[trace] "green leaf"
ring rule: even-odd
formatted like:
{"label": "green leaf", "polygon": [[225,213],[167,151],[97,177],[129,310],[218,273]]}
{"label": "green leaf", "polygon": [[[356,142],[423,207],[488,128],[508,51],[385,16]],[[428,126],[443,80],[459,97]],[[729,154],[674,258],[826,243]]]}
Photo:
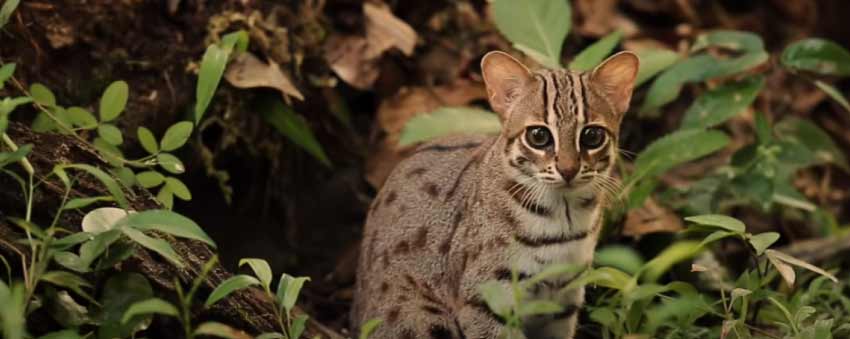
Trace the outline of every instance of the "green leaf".
{"label": "green leaf", "polygon": [[98,126],[98,135],[105,141],[113,146],[117,146],[123,143],[123,136],[120,130],[116,126],[107,123],[103,123]]}
{"label": "green leaf", "polygon": [[32,144],[24,144],[26,145],[21,145],[18,149],[12,152],[0,152],[0,168],[2,168],[9,164],[20,161],[25,158],[31,152],[32,148]]}
{"label": "green leaf", "polygon": [[693,128],[706,128],[715,126],[720,124],[731,118],[744,110],[753,103],[764,84],[764,78],[761,76],[755,76],[742,81],[726,84],[709,91],[699,96],[685,113],[681,127],[682,129]]}
{"label": "green leaf", "polygon": [[67,165],[62,165],[61,168],[69,168],[81,170],[86,172],[98,179],[106,188],[121,208],[125,209],[129,209],[129,204],[124,195],[124,194],[119,185],[112,177],[98,168],[84,164],[71,164]]}
{"label": "green leaf", "polygon": [[141,212],[133,213],[126,216],[117,222],[115,226],[124,226],[143,231],[147,231],[154,230],[166,233],[176,237],[197,240],[202,242],[215,248],[216,246],[213,240],[192,220],[175,212],[164,210],[147,210]]}
{"label": "green leaf", "polygon": [[568,0],[536,0],[526,1],[504,0],[494,0],[492,4],[493,17],[497,27],[517,49],[521,50],[548,68],[561,68],[561,54],[563,42],[572,26],[572,14]]}
{"label": "green leaf", "polygon": [[120,230],[133,241],[146,248],[159,254],[171,262],[179,268],[185,267],[180,257],[173,249],[167,241],[161,239],[153,238],[134,228],[126,227],[122,227]]}
{"label": "green leaf", "polygon": [[[89,266],[109,248],[109,246],[121,238],[121,232],[117,230],[111,230],[96,235],[91,241],[86,242],[81,245],[79,253],[80,253],[78,262],[74,257],[67,256],[68,262],[72,265],[66,267],[79,272],[84,273],[89,271]],[[75,264],[80,264],[79,266]]]}
{"label": "green leaf", "polygon": [[563,307],[556,303],[548,300],[534,300],[530,301],[524,302],[518,306],[517,314],[522,317],[529,316],[552,314],[560,312],[563,310]]}
{"label": "green leaf", "polygon": [[837,278],[833,275],[818,267],[779,251],[770,249],[766,249],[764,254],[767,254],[769,258],[773,258],[788,264],[802,268],[808,270],[826,277],[831,280],[835,283],[839,282]]}
{"label": "green leaf", "polygon": [[158,153],[157,158],[158,164],[164,169],[169,172],[175,174],[180,174],[185,172],[185,168],[181,160],[175,156],[169,153]]}
{"label": "green leaf", "polygon": [[124,165],[123,160],[123,154],[119,148],[113,145],[106,141],[102,138],[96,137],[93,142],[94,146],[102,156],[106,159],[108,163],[114,167],[121,167]]}
{"label": "green leaf", "polygon": [[746,228],[745,224],[738,219],[723,215],[713,214],[709,214],[705,215],[701,215],[688,217],[684,220],[704,226],[712,226],[724,230],[739,233],[745,232]]}
{"label": "green leaf", "polygon": [[635,81],[635,87],[639,86],[657,74],[666,69],[678,61],[680,58],[679,54],[671,50],[665,49],[653,49],[645,49],[637,52],[640,62],[640,66],[637,77]]}
{"label": "green leaf", "polygon": [[56,99],[54,94],[44,85],[40,83],[33,83],[29,89],[30,95],[35,102],[43,106],[52,107],[56,105]]}
{"label": "green leaf", "polygon": [[561,289],[561,291],[569,291],[590,284],[594,284],[625,292],[634,288],[634,284],[635,282],[632,276],[613,267],[602,267],[598,268],[586,270],[584,274],[575,279],[566,286]]}
{"label": "green leaf", "polygon": [[306,321],[308,320],[308,316],[305,314],[299,314],[294,319],[290,330],[290,334],[291,338],[300,338],[304,331],[306,327]]}
{"label": "green leaf", "polygon": [[81,225],[82,230],[89,233],[96,234],[105,232],[115,228],[118,222],[128,215],[128,212],[122,209],[111,207],[103,207],[101,208],[95,209],[89,212],[83,217]]}
{"label": "green leaf", "polygon": [[47,282],[54,285],[67,288],[79,295],[84,297],[90,301],[94,301],[82,288],[92,288],[93,286],[87,281],[78,275],[64,271],[50,271],[45,273],[40,277],[40,281]]}
{"label": "green leaf", "polygon": [[192,199],[191,193],[188,187],[181,181],[177,178],[173,177],[165,177],[165,185],[168,186],[172,193],[181,200],[188,201]]}
{"label": "green leaf", "polygon": [[640,110],[643,113],[654,111],[678,97],[685,83],[702,81],[708,77],[708,70],[716,61],[712,56],[705,54],[699,54],[679,61],[674,64],[660,74],[652,84],[649,89]]}
{"label": "green leaf", "polygon": [[608,56],[621,40],[623,35],[621,31],[617,30],[607,35],[585,49],[577,55],[569,65],[569,69],[580,71],[590,71],[600,63]]}
{"label": "green leaf", "polygon": [[132,169],[125,167],[121,167],[119,168],[114,168],[110,171],[127,190],[131,190],[133,186],[134,186],[136,182],[135,175]]}
{"label": "green leaf", "polygon": [[323,149],[321,145],[315,137],[304,117],[298,114],[289,106],[284,104],[278,96],[265,96],[260,100],[258,108],[264,119],[274,127],[277,131],[302,148],[322,163],[328,167],[332,166],[330,161]]}
{"label": "green leaf", "polygon": [[82,339],[83,337],[79,335],[76,329],[66,329],[68,330],[63,330],[51,332],[41,336],[37,339]]}
{"label": "green leaf", "polygon": [[293,277],[283,273],[281,280],[286,282],[278,287],[284,286],[283,295],[278,294],[279,301],[284,310],[288,313],[294,308],[304,283],[310,280],[308,277]]}
{"label": "green leaf", "polygon": [[[6,0],[3,5],[0,9],[0,29],[7,23],[12,14],[19,5],[19,0]],[[12,339],[8,335],[7,338]]]}
{"label": "green leaf", "polygon": [[124,312],[133,304],[153,297],[153,290],[147,279],[139,273],[125,272],[121,272],[110,275],[104,286],[100,301],[102,308],[98,317],[101,323],[97,330],[99,339],[128,338],[140,328],[144,328],[150,321],[150,316],[141,315],[134,317],[129,321],[121,321]]}
{"label": "green leaf", "polygon": [[151,298],[140,301],[133,304],[126,310],[121,319],[121,323],[126,323],[135,316],[140,315],[155,314],[159,314],[174,317],[178,317],[179,313],[178,309],[170,303],[164,300],[157,298]]}
{"label": "green leaf", "polygon": [[850,103],[839,90],[832,85],[824,82],[820,80],[815,80],[814,84],[838,103],[846,110],[850,113]]}
{"label": "green leaf", "polygon": [[194,331],[194,335],[201,335],[232,339],[238,339],[245,338],[248,336],[243,332],[235,329],[223,323],[209,321],[201,324],[196,327]]}
{"label": "green leaf", "polygon": [[187,121],[183,121],[175,124],[168,128],[160,143],[160,147],[164,152],[172,151],[184,145],[190,136],[193,130],[193,126],[192,122]]}
{"label": "green leaf", "polygon": [[478,286],[479,293],[489,308],[492,311],[504,319],[508,316],[511,310],[511,306],[513,303],[509,292],[501,282],[490,280]]}
{"label": "green leaf", "polygon": [[775,232],[766,232],[750,237],[748,240],[755,250],[757,255],[761,255],[767,249],[780,238],[780,234]]}
{"label": "green leaf", "polygon": [[785,48],[781,56],[781,61],[783,65],[794,70],[800,70],[813,72],[826,75],[846,76],[850,75],[850,52],[842,46],[832,41],[819,38],[808,38],[793,43]]}
{"label": "green leaf", "polygon": [[270,287],[272,279],[272,273],[271,269],[269,265],[265,260],[256,258],[244,258],[240,259],[238,267],[240,267],[246,264],[250,266],[256,276],[258,277],[266,291],[270,291]]}
{"label": "green leaf", "polygon": [[367,321],[361,325],[359,334],[358,339],[368,339],[371,334],[382,324],[383,320],[378,318],[374,318]]}
{"label": "green leaf", "polygon": [[92,129],[98,126],[98,121],[92,113],[85,109],[81,107],[74,106],[67,109],[66,112],[69,119],[72,124],[80,128],[87,129]]}
{"label": "green leaf", "polygon": [[26,292],[23,283],[14,283],[10,288],[0,279],[0,317],[2,321],[0,329],[2,329],[3,338],[10,339],[21,339],[25,338],[26,330],[26,311],[28,303],[25,296]]}
{"label": "green leaf", "polygon": [[119,116],[125,109],[129,94],[129,89],[128,84],[124,81],[115,81],[108,86],[101,97],[99,108],[100,120],[102,122],[108,122],[113,120]]}
{"label": "green leaf", "polygon": [[199,123],[213,97],[221,79],[226,65],[235,47],[239,51],[243,51],[247,48],[248,38],[248,33],[242,30],[225,35],[222,39],[221,43],[208,46],[207,50],[202,58],[198,78],[198,82],[196,88],[196,102],[194,110],[194,120],[195,124]]}
{"label": "green leaf", "polygon": [[597,250],[594,256],[594,265],[598,267],[607,266],[616,268],[630,274],[636,274],[644,264],[644,260],[637,251],[630,247],[619,245],[609,245]]}
{"label": "green leaf", "polygon": [[641,276],[645,282],[652,282],[657,281],[660,276],[671,268],[675,264],[693,257],[703,249],[698,241],[677,241],[668,247],[651,260],[643,267]]}
{"label": "green leaf", "polygon": [[498,134],[501,130],[501,124],[497,115],[491,112],[479,109],[460,107],[442,107],[431,113],[416,115],[406,123],[401,133],[399,141],[401,147],[447,135],[469,133],[478,134]]}
{"label": "green leaf", "polygon": [[262,284],[257,279],[251,276],[242,274],[238,275],[235,275],[222,282],[211,292],[206,301],[204,306],[209,307],[234,292],[252,286]]}
{"label": "green leaf", "polygon": [[700,158],[719,150],[726,146],[731,141],[723,132],[712,130],[679,130],[654,141],[639,154],[634,163],[635,169],[633,173],[627,180],[626,188],[636,180],[658,175],[680,164]]}
{"label": "green leaf", "polygon": [[142,187],[147,189],[155,187],[160,185],[164,182],[165,178],[162,174],[154,170],[150,170],[152,171],[147,171],[136,174],[136,180]]}
{"label": "green leaf", "polygon": [[150,154],[155,154],[159,152],[159,147],[155,137],[152,132],[148,129],[142,126],[137,129],[137,135],[142,148]]}
{"label": "green leaf", "polygon": [[160,202],[166,209],[171,210],[173,207],[173,202],[174,196],[169,187],[163,185],[157,193],[156,200]]}
{"label": "green leaf", "polygon": [[94,235],[86,232],[78,232],[55,240],[50,243],[51,248],[60,251],[64,250],[92,239]]}
{"label": "green leaf", "polygon": [[774,130],[780,138],[801,144],[813,153],[819,162],[824,163],[831,163],[846,171],[850,172],[850,166],[844,152],[840,149],[826,132],[810,120],[790,117],[781,121],[774,126]]}
{"label": "green leaf", "polygon": [[703,239],[700,243],[700,247],[703,247],[709,244],[717,241],[731,236],[740,235],[740,232],[734,232],[718,230],[713,232]]}
{"label": "green leaf", "polygon": [[[16,67],[16,63],[9,63],[0,67],[0,90],[4,89],[5,82],[12,76],[14,72]],[[0,25],[1,28],[3,26],[1,25]]]}

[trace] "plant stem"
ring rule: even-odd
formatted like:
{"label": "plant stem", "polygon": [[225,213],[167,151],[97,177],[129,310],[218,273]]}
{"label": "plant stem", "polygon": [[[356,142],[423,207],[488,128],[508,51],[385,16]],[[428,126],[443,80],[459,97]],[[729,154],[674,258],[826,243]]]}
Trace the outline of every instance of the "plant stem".
{"label": "plant stem", "polygon": [[[18,146],[14,142],[6,133],[2,133],[2,140],[13,152],[18,150]],[[34,175],[34,169],[31,164],[25,156],[20,162],[25,171],[30,175]]]}

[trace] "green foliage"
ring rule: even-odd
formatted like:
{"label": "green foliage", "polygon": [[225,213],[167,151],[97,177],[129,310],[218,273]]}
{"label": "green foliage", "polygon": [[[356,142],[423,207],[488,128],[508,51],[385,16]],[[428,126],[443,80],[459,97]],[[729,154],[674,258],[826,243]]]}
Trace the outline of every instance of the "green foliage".
{"label": "green foliage", "polygon": [[640,62],[640,68],[635,83],[635,87],[640,86],[651,78],[669,67],[678,61],[680,57],[677,53],[671,50],[663,49],[645,49],[637,52]]}
{"label": "green foliage", "polygon": [[129,87],[127,83],[123,81],[116,81],[109,85],[104,92],[101,98],[99,108],[99,113],[101,122],[108,122],[117,118],[124,110],[126,106],[129,94]]}
{"label": "green foliage", "polygon": [[3,28],[9,20],[12,14],[19,4],[19,0],[5,0],[5,1],[2,7],[0,7],[0,28]]}
{"label": "green foliage", "polygon": [[235,53],[232,52],[240,53],[245,51],[248,46],[248,34],[244,31],[237,31],[223,36],[221,42],[217,44],[213,44],[208,47],[201,61],[196,90],[196,103],[194,109],[194,123],[198,124],[202,118],[217,89],[227,63]]}
{"label": "green foliage", "polygon": [[585,49],[575,57],[569,65],[569,69],[580,71],[590,71],[607,57],[621,40],[623,35],[621,31],[616,31],[609,34]]}
{"label": "green foliage", "polygon": [[742,81],[726,84],[711,90],[698,97],[685,113],[681,128],[683,129],[696,128],[709,128],[723,123],[734,116],[743,111],[753,103],[757,95],[764,85],[764,78],[760,76],[755,76]]}
{"label": "green foliage", "polygon": [[783,65],[793,70],[808,71],[826,75],[850,76],[850,52],[842,46],[832,41],[818,38],[808,38],[793,43],[786,47],[782,54],[780,59]]}
{"label": "green foliage", "polygon": [[563,42],[571,27],[571,9],[567,0],[535,0],[529,1],[495,0],[493,4],[494,21],[499,29],[514,45],[518,49],[527,54],[543,65],[550,68],[561,68],[561,54]]}
{"label": "green foliage", "polygon": [[331,162],[321,145],[315,137],[303,116],[295,112],[292,107],[283,103],[279,97],[275,96],[266,96],[261,99],[257,106],[263,118],[277,130],[281,134],[306,151],[324,165],[328,167],[332,166]]}
{"label": "green foliage", "polygon": [[430,113],[418,115],[414,117],[406,124],[399,138],[399,145],[404,146],[432,139],[438,137],[458,133],[469,133],[496,134],[500,132],[501,128],[498,116],[491,112],[478,109],[458,107],[444,107]]}

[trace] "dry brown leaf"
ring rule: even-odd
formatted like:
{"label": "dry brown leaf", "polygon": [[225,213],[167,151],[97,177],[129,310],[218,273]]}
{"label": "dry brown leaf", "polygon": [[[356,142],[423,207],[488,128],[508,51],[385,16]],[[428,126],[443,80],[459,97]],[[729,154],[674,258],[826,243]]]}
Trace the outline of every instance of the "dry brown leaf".
{"label": "dry brown leaf", "polygon": [[369,89],[378,77],[379,73],[379,68],[377,64],[381,55],[386,51],[395,47],[408,56],[412,55],[417,39],[416,31],[403,21],[394,16],[387,5],[382,3],[378,4],[367,2],[363,6],[365,19],[366,33],[365,37],[353,35],[339,36],[331,36],[326,44],[325,58],[335,73],[346,82],[355,87],[362,90]]}
{"label": "dry brown leaf", "polygon": [[623,230],[623,234],[627,236],[637,237],[646,234],[660,232],[676,232],[683,229],[682,221],[677,215],[667,208],[660,205],[652,198],[648,198],[641,207],[634,209],[628,212]]}
{"label": "dry brown leaf", "polygon": [[232,85],[239,88],[246,88],[267,87],[277,89],[285,96],[290,96],[300,100],[304,100],[302,93],[295,87],[286,74],[281,70],[275,62],[265,63],[248,51],[236,57],[229,65],[224,76],[227,81]]}
{"label": "dry brown leaf", "polygon": [[377,114],[377,127],[381,136],[378,140],[373,140],[373,149],[366,163],[366,180],[376,188],[380,188],[395,165],[405,157],[412,147],[401,148],[397,147],[399,136],[406,122],[415,115],[432,111],[443,106],[460,106],[465,105],[473,101],[486,98],[486,91],[481,83],[473,82],[466,80],[460,80],[447,86],[402,88],[394,97],[386,99],[380,104]]}

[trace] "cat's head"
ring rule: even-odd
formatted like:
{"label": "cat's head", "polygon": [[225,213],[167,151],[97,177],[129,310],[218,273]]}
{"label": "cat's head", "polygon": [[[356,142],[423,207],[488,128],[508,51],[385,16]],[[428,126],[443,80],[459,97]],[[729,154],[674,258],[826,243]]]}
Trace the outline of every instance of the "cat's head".
{"label": "cat's head", "polygon": [[502,124],[502,135],[507,142],[504,152],[507,169],[522,179],[551,188],[569,190],[591,185],[604,186],[606,181],[610,181],[610,172],[619,149],[617,143],[620,124],[629,104],[640,61],[632,52],[622,52],[610,57],[590,72],[580,72],[565,70],[544,70],[532,72],[516,59],[503,52],[491,52],[482,59],[482,71],[491,105],[500,116]]}

